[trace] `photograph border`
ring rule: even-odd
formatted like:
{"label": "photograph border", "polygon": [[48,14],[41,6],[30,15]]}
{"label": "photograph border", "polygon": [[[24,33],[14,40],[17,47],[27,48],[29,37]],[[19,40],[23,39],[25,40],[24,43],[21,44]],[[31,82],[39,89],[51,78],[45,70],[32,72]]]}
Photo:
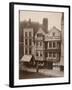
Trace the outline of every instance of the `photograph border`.
{"label": "photograph border", "polygon": [[[31,3],[26,3],[14,2],[10,2],[9,5],[9,86],[12,87],[27,87],[31,86],[29,87],[34,86],[40,86],[53,85],[59,85],[66,84],[70,84],[70,6],[68,5],[59,5],[49,4],[45,4]],[[69,71],[68,75],[69,73],[68,82],[56,83],[49,83],[47,84],[48,83],[44,84],[46,83],[42,84],[26,85],[16,85],[18,86],[14,85],[14,5],[24,5],[37,6],[42,6],[49,7],[47,6],[51,7],[54,7],[67,8],[69,9],[69,14],[68,12],[69,18],[68,16],[69,22],[69,32],[68,30],[69,38],[69,45],[68,43],[69,47],[67,48],[69,49],[68,53],[69,51]]]}

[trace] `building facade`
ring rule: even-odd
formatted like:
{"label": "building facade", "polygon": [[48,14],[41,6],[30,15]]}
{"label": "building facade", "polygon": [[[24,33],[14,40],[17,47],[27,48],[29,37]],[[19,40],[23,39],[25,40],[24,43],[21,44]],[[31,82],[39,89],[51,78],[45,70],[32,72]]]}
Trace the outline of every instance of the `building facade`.
{"label": "building facade", "polygon": [[[45,17],[45,19],[43,19],[43,25],[38,28],[37,32],[36,33],[32,27],[30,27],[24,28],[23,33],[24,47],[24,55],[32,55],[34,57],[35,63],[42,64],[42,65],[48,67],[46,68],[52,69],[55,64],[60,62],[61,56],[61,48],[62,50],[61,45],[61,31],[59,30],[55,27],[54,27],[50,30],[48,32],[48,25],[47,27],[48,23],[48,21]],[[44,28],[44,23],[46,26],[46,28]],[[30,22],[31,24],[31,21]],[[63,23],[62,24],[63,26]]]}
{"label": "building facade", "polygon": [[33,28],[24,28],[23,32],[24,34],[24,55],[32,55],[33,51]]}
{"label": "building facade", "polygon": [[42,28],[39,28],[38,32],[35,34],[35,58],[36,62],[44,64],[44,43],[45,33]]}
{"label": "building facade", "polygon": [[48,68],[53,68],[53,63],[59,62],[60,61],[61,51],[61,32],[55,27],[53,27],[45,37],[45,55],[46,65],[50,67]]}

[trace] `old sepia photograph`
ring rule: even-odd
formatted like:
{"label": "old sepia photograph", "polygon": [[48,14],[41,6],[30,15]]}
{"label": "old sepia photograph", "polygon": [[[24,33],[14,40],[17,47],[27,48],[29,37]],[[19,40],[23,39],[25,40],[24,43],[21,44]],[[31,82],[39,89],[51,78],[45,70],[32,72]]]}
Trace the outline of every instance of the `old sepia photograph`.
{"label": "old sepia photograph", "polygon": [[61,5],[57,5],[39,4],[21,3],[15,3],[11,2],[10,5],[10,53],[9,72],[9,86],[12,87],[20,87],[36,86],[53,85],[70,84],[70,6]]}
{"label": "old sepia photograph", "polygon": [[64,13],[62,12],[56,12],[48,11],[50,12],[40,11],[21,11],[20,9],[19,14],[19,79],[25,79],[42,78],[56,78],[63,77],[64,75]]}

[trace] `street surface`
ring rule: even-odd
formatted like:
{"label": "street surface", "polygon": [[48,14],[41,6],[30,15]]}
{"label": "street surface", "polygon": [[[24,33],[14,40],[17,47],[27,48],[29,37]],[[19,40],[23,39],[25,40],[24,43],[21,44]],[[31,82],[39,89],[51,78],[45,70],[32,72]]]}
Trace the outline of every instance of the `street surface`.
{"label": "street surface", "polygon": [[48,78],[59,77],[63,77],[64,76],[64,72],[59,71],[57,70],[53,70],[43,69],[39,69],[37,73],[36,70],[36,68],[25,68],[19,71],[19,79],[26,79],[39,78]]}

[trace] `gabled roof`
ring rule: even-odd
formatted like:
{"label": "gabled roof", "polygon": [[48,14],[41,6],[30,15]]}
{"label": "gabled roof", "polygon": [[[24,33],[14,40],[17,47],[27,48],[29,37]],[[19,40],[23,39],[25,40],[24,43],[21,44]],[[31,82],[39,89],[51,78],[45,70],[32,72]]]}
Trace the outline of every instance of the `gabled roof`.
{"label": "gabled roof", "polygon": [[56,30],[60,32],[61,32],[59,29],[54,26],[49,30],[49,33],[54,30]]}
{"label": "gabled roof", "polygon": [[[36,33],[40,32],[40,33],[43,33],[45,35],[46,33],[49,33],[45,31],[45,30],[42,28],[42,26],[40,26]],[[43,30],[41,31],[41,30]],[[43,31],[43,32],[42,32]]]}

